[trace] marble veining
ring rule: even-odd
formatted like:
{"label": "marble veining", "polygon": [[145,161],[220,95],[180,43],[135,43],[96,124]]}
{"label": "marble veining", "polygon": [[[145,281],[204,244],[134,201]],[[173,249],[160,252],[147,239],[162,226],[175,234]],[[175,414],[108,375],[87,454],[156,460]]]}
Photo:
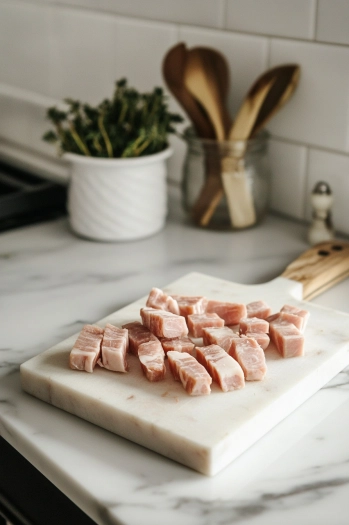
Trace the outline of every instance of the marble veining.
{"label": "marble veining", "polygon": [[[152,525],[226,525],[230,524],[253,525],[316,525],[347,525],[349,509],[348,492],[349,466],[348,440],[349,416],[349,368],[344,370],[230,465],[214,478],[208,478],[144,448],[29,396],[21,391],[18,370],[19,364],[78,331],[85,321],[93,322],[145,295],[152,285],[162,286],[191,271],[198,271],[232,281],[250,284],[267,281],[278,275],[293,258],[306,249],[306,227],[275,217],[269,217],[263,226],[236,235],[198,230],[187,224],[179,214],[172,213],[164,230],[148,240],[116,244],[96,244],[73,237],[64,219],[0,234],[0,349],[1,378],[0,383],[0,433],[66,494],[99,524]],[[349,279],[313,300],[314,304],[349,312]]]}

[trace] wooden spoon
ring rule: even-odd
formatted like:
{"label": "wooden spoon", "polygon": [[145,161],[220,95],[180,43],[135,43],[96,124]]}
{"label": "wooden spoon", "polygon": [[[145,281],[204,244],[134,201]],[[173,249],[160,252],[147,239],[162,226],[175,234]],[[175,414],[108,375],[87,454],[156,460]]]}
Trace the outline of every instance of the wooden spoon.
{"label": "wooden spoon", "polygon": [[235,141],[244,138],[243,148],[239,154],[240,161],[234,162],[235,158],[229,158],[227,163],[223,165],[223,172],[222,176],[224,189],[226,193],[232,226],[241,228],[253,225],[256,221],[253,197],[247,182],[243,159],[247,145],[246,141],[253,137],[269,120],[275,112],[283,106],[292,94],[298,82],[301,69],[296,65],[284,65],[273,68],[259,78],[252,87],[246,100],[250,102],[251,106],[243,104],[229,135],[229,139]]}
{"label": "wooden spoon", "polygon": [[275,82],[276,78],[274,75],[266,75],[254,84],[249,92],[240,109],[229,134],[229,140],[234,141],[238,141],[243,140],[240,144],[240,151],[236,151],[236,156],[225,157],[222,161],[222,177],[223,185],[227,200],[231,222],[233,227],[238,228],[244,228],[253,225],[256,221],[256,216],[252,192],[248,186],[243,159],[246,151],[248,139],[252,136],[253,129],[261,109],[266,98]]}
{"label": "wooden spoon", "polygon": [[[224,140],[227,132],[231,124],[231,120],[225,105],[230,86],[229,81],[229,70],[225,57],[215,50],[209,48],[199,47],[188,51],[187,65],[185,73],[185,85],[191,93],[200,103],[205,109],[213,125],[215,132],[215,136],[218,141]],[[214,210],[221,199],[221,195],[223,192],[222,182],[220,174],[221,170],[219,156],[219,151],[216,155],[212,154],[215,145],[211,143],[206,160],[206,181],[191,212],[194,222],[199,222],[196,217],[201,217],[205,211],[202,207],[202,203],[206,203],[207,199],[211,199],[212,195],[212,190],[220,189],[222,192],[217,195],[217,199],[213,204]]]}
{"label": "wooden spoon", "polygon": [[232,123],[230,115],[227,109],[227,100],[230,90],[230,75],[229,66],[226,59],[223,54],[214,49],[206,47],[198,47],[201,57],[207,63],[207,67],[210,67],[216,81],[219,97],[222,102],[223,109],[222,116],[226,136],[228,134]]}
{"label": "wooden spoon", "polygon": [[187,51],[187,58],[184,76],[184,84],[193,97],[203,106],[212,123],[215,133],[216,139],[220,141],[224,140],[225,136],[225,131],[224,126],[226,110],[221,94],[222,94],[221,88],[217,79],[216,68],[212,66],[211,60],[207,58],[205,48],[194,48]]}
{"label": "wooden spoon", "polygon": [[300,76],[300,67],[296,64],[288,64],[280,66],[276,66],[273,70],[277,76],[277,78],[264,101],[252,132],[251,137],[252,137],[269,121],[272,116],[282,108],[293,94],[298,84]]}
{"label": "wooden spoon", "polygon": [[[279,109],[286,103],[293,93],[298,83],[300,70],[298,65],[286,65],[273,68],[259,77],[252,86],[244,100],[229,134],[229,140],[241,140],[241,148],[236,157],[230,157],[222,160],[222,177],[224,188],[227,198],[231,220],[233,227],[240,228],[254,224],[256,219],[252,196],[247,184],[246,176],[244,171],[243,158],[247,145],[246,141],[254,136]],[[220,182],[207,181],[201,192],[193,209],[195,210],[194,220],[203,226],[207,225],[211,219],[213,214],[223,195],[223,190]]]}
{"label": "wooden spoon", "polygon": [[176,99],[186,112],[194,127],[199,137],[212,139],[215,138],[215,131],[209,119],[200,106],[197,101],[188,90],[184,83],[184,74],[186,66],[187,56],[188,52],[184,43],[179,43],[168,51],[164,58],[162,68],[163,76],[167,86]]}
{"label": "wooden spoon", "polygon": [[[245,177],[240,177],[238,182],[230,180],[235,172],[237,167],[237,160],[233,157],[228,157],[222,160],[222,177],[216,177],[215,180],[207,180],[193,208],[194,219],[204,227],[209,223],[225,191],[232,223],[236,227],[245,227],[255,222],[255,213],[252,198],[246,190],[246,184]],[[249,138],[258,115],[258,113],[268,92],[276,78],[269,74],[265,74],[254,83],[244,100],[229,134],[229,140],[241,140],[241,155],[239,151],[238,159],[243,157],[246,146],[244,142]]]}

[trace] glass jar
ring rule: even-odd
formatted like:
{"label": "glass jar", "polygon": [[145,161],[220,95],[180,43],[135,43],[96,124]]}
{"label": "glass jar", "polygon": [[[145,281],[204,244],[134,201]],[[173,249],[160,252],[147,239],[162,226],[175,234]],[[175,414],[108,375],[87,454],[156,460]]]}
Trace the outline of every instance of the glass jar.
{"label": "glass jar", "polygon": [[265,130],[261,131],[256,137],[247,141],[220,141],[198,138],[190,127],[184,131],[183,138],[188,146],[183,168],[182,187],[182,204],[194,223],[202,227],[224,230],[238,230],[260,224],[268,209],[270,193],[270,168],[268,154],[268,147],[269,133]]}

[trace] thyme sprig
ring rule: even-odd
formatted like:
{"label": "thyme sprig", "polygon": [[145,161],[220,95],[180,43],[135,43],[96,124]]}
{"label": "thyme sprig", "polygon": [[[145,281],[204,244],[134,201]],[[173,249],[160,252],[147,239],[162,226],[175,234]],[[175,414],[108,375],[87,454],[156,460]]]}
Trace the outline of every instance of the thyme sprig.
{"label": "thyme sprig", "polygon": [[175,125],[183,120],[180,115],[172,113],[168,110],[167,98],[162,89],[157,87],[150,93],[139,93],[136,89],[128,87],[126,79],[122,79],[115,83],[115,88],[112,98],[103,100],[100,104],[95,107],[70,98],[63,99],[67,109],[63,110],[53,106],[47,109],[47,118],[52,122],[54,129],[46,132],[43,137],[45,141],[57,145],[59,153],[69,152],[87,156],[98,157],[121,158],[144,156],[162,151],[168,146],[168,134],[176,132]]}

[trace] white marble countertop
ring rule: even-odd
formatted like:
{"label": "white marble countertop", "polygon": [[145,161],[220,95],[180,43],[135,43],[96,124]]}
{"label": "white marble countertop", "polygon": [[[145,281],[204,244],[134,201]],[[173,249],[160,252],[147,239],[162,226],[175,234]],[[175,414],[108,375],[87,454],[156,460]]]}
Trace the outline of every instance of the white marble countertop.
{"label": "white marble countertop", "polygon": [[[1,299],[0,334],[0,434],[63,492],[99,524],[152,525],[219,525],[232,524],[255,525],[303,524],[310,525],[347,524],[349,508],[349,369],[346,369],[217,476],[209,478],[36,399],[21,391],[18,368],[19,364],[79,330],[83,324],[93,322],[148,293],[152,286],[160,287],[191,271],[197,271],[247,284],[268,281],[282,272],[286,265],[309,247],[306,241],[306,227],[271,215],[260,227],[234,234],[204,231],[187,224],[180,214],[172,211],[165,229],[153,237],[135,242],[115,244],[99,244],[78,239],[71,234],[65,219],[0,234],[0,295]],[[349,313],[349,278],[312,301]]]}

